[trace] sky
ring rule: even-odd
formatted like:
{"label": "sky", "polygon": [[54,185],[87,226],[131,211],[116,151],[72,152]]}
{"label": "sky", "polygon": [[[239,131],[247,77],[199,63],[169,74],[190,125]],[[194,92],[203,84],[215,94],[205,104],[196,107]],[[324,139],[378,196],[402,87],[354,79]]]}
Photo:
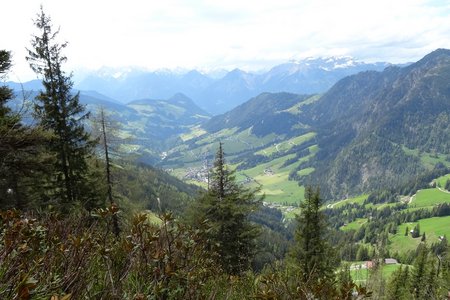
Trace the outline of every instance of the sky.
{"label": "sky", "polygon": [[349,56],[368,62],[382,61],[400,63],[416,61],[428,53],[438,48],[450,48],[450,0],[373,0],[222,0],[218,1],[196,0],[40,0],[4,0],[1,5],[2,13],[0,20],[0,48],[12,51],[14,67],[8,79],[15,81],[25,81],[36,78],[25,61],[26,49],[31,47],[30,42],[32,35],[38,33],[33,23],[42,3],[45,12],[51,17],[55,28],[60,28],[59,40],[70,42],[64,53],[69,59],[64,69],[81,73],[106,67],[114,68],[135,67],[152,70],[164,68],[171,69],[194,69],[204,70],[240,68],[249,71],[265,69],[290,60],[308,57]]}

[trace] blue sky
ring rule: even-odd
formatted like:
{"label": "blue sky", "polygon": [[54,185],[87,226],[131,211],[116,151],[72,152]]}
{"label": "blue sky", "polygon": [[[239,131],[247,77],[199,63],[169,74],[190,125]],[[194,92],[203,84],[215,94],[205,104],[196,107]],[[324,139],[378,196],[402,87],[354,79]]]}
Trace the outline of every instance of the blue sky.
{"label": "blue sky", "polygon": [[67,68],[76,72],[83,70],[93,70],[106,66],[115,68],[135,66],[153,70],[163,68],[196,68],[204,70],[220,68],[231,69],[237,67],[247,70],[266,69],[289,60],[313,56],[349,55],[364,61],[387,61],[396,63],[415,61],[436,48],[450,48],[450,1],[394,0],[367,1],[363,0],[260,0],[256,1],[242,0],[211,1],[201,0],[127,0],[79,0],[75,1],[57,0],[7,0],[2,3],[2,10],[6,13],[0,20],[1,35],[0,48],[13,51],[14,69],[9,79],[25,81],[34,78],[25,61],[25,47],[30,47],[31,35],[36,32],[32,22],[42,3],[46,12],[52,17],[54,25],[61,27],[60,39],[70,42],[65,54],[69,57]]}

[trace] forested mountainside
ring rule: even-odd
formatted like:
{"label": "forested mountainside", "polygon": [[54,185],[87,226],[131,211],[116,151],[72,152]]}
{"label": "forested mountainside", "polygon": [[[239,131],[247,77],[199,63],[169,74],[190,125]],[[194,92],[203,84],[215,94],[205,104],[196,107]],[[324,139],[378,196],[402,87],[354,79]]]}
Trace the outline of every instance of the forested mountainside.
{"label": "forested mountainside", "polygon": [[[402,184],[423,173],[432,170],[437,163],[449,164],[450,133],[449,129],[450,105],[450,50],[439,49],[431,53],[418,62],[406,67],[388,67],[382,72],[368,71],[347,77],[339,81],[326,94],[305,96],[286,93],[264,93],[222,115],[216,116],[194,128],[182,144],[168,151],[169,157],[162,163],[172,166],[180,162],[189,164],[212,155],[212,145],[220,140],[242,173],[258,165],[264,165],[266,169],[283,167],[284,172],[289,172],[289,178],[299,181],[301,185],[310,184],[321,185],[323,194],[328,198],[338,198],[380,188]],[[192,158],[189,153],[196,153]]]}
{"label": "forested mountainside", "polygon": [[297,117],[289,112],[288,109],[306,100],[311,96],[305,95],[300,95],[289,93],[264,93],[253,98],[224,114],[212,118],[201,126],[210,133],[214,133],[226,128],[236,128],[240,131],[251,128],[252,133],[259,137],[263,137],[271,133],[291,135],[290,131],[295,130],[295,125],[299,125],[299,121]]}
{"label": "forested mountainside", "polygon": [[382,72],[365,72],[343,79],[319,99],[307,112],[313,116],[314,126],[318,128],[318,137],[320,150],[317,155],[316,171],[310,175],[311,183],[327,182],[323,189],[334,195],[354,194],[373,188],[377,188],[400,184],[432,168],[426,161],[424,157],[431,156],[437,159],[442,158],[445,164],[449,164],[450,136],[450,64],[450,50],[439,49],[431,53],[416,63],[404,68],[390,67]]}

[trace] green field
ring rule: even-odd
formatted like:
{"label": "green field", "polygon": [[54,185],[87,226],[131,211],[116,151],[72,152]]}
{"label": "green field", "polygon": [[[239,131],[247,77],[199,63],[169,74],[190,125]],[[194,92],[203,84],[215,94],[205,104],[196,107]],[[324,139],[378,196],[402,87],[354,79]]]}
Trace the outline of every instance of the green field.
{"label": "green field", "polygon": [[309,133],[286,140],[275,144],[254,153],[257,155],[260,155],[269,156],[275,153],[281,153],[286,152],[292,148],[292,147],[300,145],[305,142],[315,137],[317,133],[311,132],[309,132]]}
{"label": "green field", "polygon": [[426,233],[427,239],[433,239],[433,237],[439,238],[437,237],[442,236],[449,236],[450,238],[450,216],[445,216],[447,217],[436,217],[425,219],[419,220],[420,227],[421,231]]}
{"label": "green field", "polygon": [[412,201],[409,205],[411,207],[419,208],[426,207],[432,207],[437,205],[441,203],[450,203],[450,193],[442,191],[436,188],[433,188],[429,189],[419,190],[413,198]]}
{"label": "green field", "polygon": [[450,166],[450,162],[446,160],[447,155],[445,154],[434,154],[425,152],[421,152],[417,149],[410,149],[405,146],[402,146],[404,152],[408,155],[419,157],[421,161],[427,168],[431,169],[435,168],[434,167],[437,163],[441,163],[447,166]]}
{"label": "green field", "polygon": [[[265,201],[274,203],[278,203],[290,205],[297,204],[304,199],[304,187],[298,185],[297,181],[291,181],[288,179],[290,171],[295,168],[300,164],[312,158],[318,150],[318,146],[310,146],[310,154],[300,159],[296,162],[288,166],[282,167],[284,162],[295,157],[295,154],[291,154],[283,156],[249,169],[241,171],[238,173],[253,178],[254,182],[251,184],[255,187],[261,187],[261,193],[266,195]],[[314,170],[311,168],[306,168],[298,171],[300,174],[307,175]]]}
{"label": "green field", "polygon": [[287,209],[283,209],[283,206],[280,210],[282,211],[285,218],[286,219],[288,220],[293,219],[300,213],[300,208],[296,208],[292,209],[292,208]]}
{"label": "green field", "polygon": [[310,104],[320,99],[321,95],[315,95],[309,98],[304,101],[300,102],[288,109],[283,111],[284,112],[288,112],[295,115],[300,114],[302,110],[301,111],[301,107],[305,105]]}
{"label": "green field", "polygon": [[362,205],[364,202],[368,197],[367,193],[362,195],[358,196],[339,201],[328,205],[328,208],[338,208],[344,205],[354,203]]}
{"label": "green field", "polygon": [[[182,136],[182,140],[189,140],[198,137],[193,148],[189,148],[185,145],[180,145],[168,151],[168,157],[166,161],[166,168],[171,170],[171,174],[181,179],[186,180],[185,176],[189,170],[192,175],[204,164],[203,158],[215,153],[219,141],[223,142],[227,162],[231,162],[235,159],[244,154],[252,153],[253,149],[262,149],[253,154],[263,154],[267,157],[275,153],[282,153],[287,152],[294,147],[314,138],[317,133],[311,132],[285,140],[283,136],[272,134],[257,138],[252,132],[252,127],[241,131],[237,128],[225,129],[215,133],[203,136],[204,131],[199,127],[192,127],[190,132]],[[304,187],[298,185],[297,181],[289,181],[289,173],[301,164],[314,157],[319,149],[317,145],[308,147],[309,154],[284,167],[285,162],[296,157],[295,153],[284,155],[245,170],[241,170],[236,173],[237,182],[242,182],[253,188],[260,188],[260,195],[265,194],[265,201],[286,205],[290,218],[293,214],[288,206],[297,205],[304,197]],[[315,168],[308,167],[297,171],[298,176],[308,176]],[[203,186],[201,183],[192,180],[188,182]],[[235,168],[240,164],[234,163],[231,168]]]}
{"label": "green field", "polygon": [[352,230],[356,230],[360,228],[363,224],[367,223],[368,219],[366,218],[357,218],[356,220],[341,227],[340,229],[344,231]]}
{"label": "green field", "polygon": [[439,236],[450,236],[450,215],[445,217],[437,217],[422,219],[417,222],[413,223],[406,223],[402,224],[397,227],[397,234],[393,235],[390,239],[391,244],[389,249],[394,252],[403,252],[409,250],[415,250],[421,241],[421,237],[416,238],[412,238],[411,235],[405,236],[406,227],[408,227],[408,230],[412,230],[418,222],[420,226],[420,234],[423,234],[425,231],[426,240],[429,244],[434,243],[439,241]]}
{"label": "green field", "polygon": [[204,129],[199,126],[196,126],[191,128],[189,133],[182,134],[180,137],[184,143],[185,142],[188,141],[188,140],[202,136],[202,135],[207,133]]}
{"label": "green field", "polygon": [[283,136],[279,136],[275,134],[270,134],[263,137],[258,137],[252,134],[251,128],[241,131],[237,128],[225,129],[215,133],[203,136],[205,131],[198,127],[193,127],[189,133],[181,136],[182,140],[189,140],[197,137],[201,138],[195,142],[195,147],[189,148],[185,145],[180,145],[168,151],[169,155],[174,155],[165,163],[170,164],[171,161],[178,163],[182,162],[185,163],[200,162],[201,158],[206,154],[215,154],[220,140],[222,142],[227,161],[230,161],[232,156],[242,152],[248,151],[266,145],[276,143],[283,139]]}
{"label": "green field", "polygon": [[293,204],[297,203],[303,199],[304,195],[304,187],[299,186],[297,182],[288,180],[289,170],[281,168],[282,164],[288,159],[295,157],[295,154],[291,154],[276,159],[247,170],[240,172],[254,179],[254,184],[252,185],[261,187],[261,193],[266,195],[265,201],[270,202]]}
{"label": "green field", "polygon": [[307,168],[306,168],[299,171],[297,171],[297,175],[301,176],[305,176],[311,174],[313,171],[314,173],[315,168],[311,167]]}
{"label": "green field", "polygon": [[[350,271],[351,276],[354,281],[359,284],[361,283],[365,283],[370,275],[370,271],[371,273],[373,271],[369,269],[354,269]],[[393,264],[391,265],[383,265],[382,268],[382,276],[385,280],[389,279],[393,272],[402,266],[402,264]]]}
{"label": "green field", "polygon": [[412,238],[411,235],[405,236],[406,227],[408,227],[408,231],[414,228],[417,223],[405,223],[397,226],[397,233],[389,238],[390,244],[389,249],[392,253],[399,252],[399,253],[408,251],[409,250],[415,250],[421,241],[420,237],[416,238]]}
{"label": "green field", "polygon": [[450,174],[448,174],[443,176],[442,176],[434,180],[435,184],[436,182],[437,187],[445,188],[445,187],[447,180],[450,180]]}

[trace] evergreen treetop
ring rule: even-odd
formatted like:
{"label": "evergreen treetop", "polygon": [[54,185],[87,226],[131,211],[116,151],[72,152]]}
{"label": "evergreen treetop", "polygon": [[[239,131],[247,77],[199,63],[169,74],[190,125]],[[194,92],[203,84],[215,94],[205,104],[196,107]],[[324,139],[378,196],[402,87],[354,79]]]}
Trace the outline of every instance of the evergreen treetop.
{"label": "evergreen treetop", "polygon": [[294,266],[298,269],[301,282],[320,283],[331,282],[334,277],[335,265],[335,254],[332,248],[327,241],[327,228],[324,214],[320,210],[322,202],[319,189],[314,189],[308,185],[305,190],[305,200],[300,203],[300,214],[296,216],[297,228],[295,234],[295,243],[291,250],[290,255]]}
{"label": "evergreen treetop", "polygon": [[261,200],[255,195],[257,191],[244,188],[241,184],[237,183],[233,172],[226,167],[222,143],[220,143],[216,156],[213,168],[211,172],[209,187],[208,191],[201,197],[196,205],[195,217],[196,221],[207,221],[211,227],[209,238],[211,241],[212,248],[216,248],[219,258],[219,263],[227,274],[239,274],[249,269],[255,252],[255,239],[259,233],[258,227],[249,220],[249,215],[257,209],[261,205]]}

